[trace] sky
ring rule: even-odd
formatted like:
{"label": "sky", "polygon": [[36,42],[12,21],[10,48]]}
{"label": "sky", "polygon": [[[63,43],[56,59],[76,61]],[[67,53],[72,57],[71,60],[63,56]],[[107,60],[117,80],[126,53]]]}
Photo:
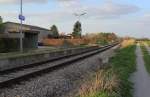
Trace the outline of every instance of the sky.
{"label": "sky", "polygon": [[[150,5],[150,0],[23,0],[23,14],[26,18],[27,19],[23,22],[26,24],[38,26],[43,27],[49,29],[54,24],[57,26],[60,32],[69,33],[71,33],[73,28],[74,23],[79,19],[73,14],[80,14],[86,12],[87,14],[81,17],[80,20],[82,23],[83,34],[89,33],[106,32],[113,32],[120,36],[128,36],[140,38],[150,38],[150,8],[149,3]],[[20,12],[20,0],[0,0],[0,17],[1,15],[4,21],[4,22],[9,21],[14,22],[18,22],[19,24],[18,16]]]}

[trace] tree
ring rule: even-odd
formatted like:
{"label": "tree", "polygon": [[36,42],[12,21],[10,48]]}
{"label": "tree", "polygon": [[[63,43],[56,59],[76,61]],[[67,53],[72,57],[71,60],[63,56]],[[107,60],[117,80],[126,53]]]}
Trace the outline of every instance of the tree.
{"label": "tree", "polygon": [[82,27],[81,28],[81,24],[78,20],[74,25],[73,31],[72,35],[75,37],[81,37]]}
{"label": "tree", "polygon": [[0,15],[0,33],[4,31],[4,26],[2,17]]}
{"label": "tree", "polygon": [[0,17],[0,24],[4,23],[3,22],[3,20],[1,16]]}
{"label": "tree", "polygon": [[52,31],[53,35],[54,38],[58,38],[59,36],[59,34],[58,29],[56,25],[53,25],[51,28],[51,33]]}

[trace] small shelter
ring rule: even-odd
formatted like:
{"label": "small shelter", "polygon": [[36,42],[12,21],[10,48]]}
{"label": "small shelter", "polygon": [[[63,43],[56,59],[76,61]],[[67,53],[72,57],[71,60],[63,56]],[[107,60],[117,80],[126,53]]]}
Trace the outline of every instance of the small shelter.
{"label": "small shelter", "polygon": [[[20,32],[12,31],[7,32],[9,33],[4,33],[0,35],[0,42],[2,46],[0,46],[0,52],[8,52],[15,51],[19,50],[20,44]],[[27,30],[23,30],[23,49],[25,50],[34,49],[38,48],[38,36],[39,32],[37,31]]]}
{"label": "small shelter", "polygon": [[[38,36],[39,32],[38,31],[28,30],[23,30],[22,33],[23,31],[22,35],[23,33],[23,48],[25,49],[29,49],[38,48]],[[18,40],[19,40],[20,36],[20,32],[13,31],[9,31],[8,36],[10,38],[14,38]]]}

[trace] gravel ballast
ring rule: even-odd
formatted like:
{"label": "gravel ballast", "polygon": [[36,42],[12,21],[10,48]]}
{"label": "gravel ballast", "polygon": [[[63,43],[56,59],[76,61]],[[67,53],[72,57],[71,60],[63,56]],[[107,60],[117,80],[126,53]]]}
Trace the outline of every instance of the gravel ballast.
{"label": "gravel ballast", "polygon": [[79,81],[83,79],[89,75],[89,74],[94,72],[100,68],[101,68],[104,62],[105,64],[112,55],[113,55],[114,51],[117,47],[113,47],[113,48],[109,50],[91,57],[75,63],[68,66],[67,67],[56,70],[47,74],[42,75],[40,76],[21,83],[10,88],[0,89],[0,97],[75,97],[75,95],[71,95],[73,91],[77,91],[81,83],[78,83],[77,85],[77,81]]}

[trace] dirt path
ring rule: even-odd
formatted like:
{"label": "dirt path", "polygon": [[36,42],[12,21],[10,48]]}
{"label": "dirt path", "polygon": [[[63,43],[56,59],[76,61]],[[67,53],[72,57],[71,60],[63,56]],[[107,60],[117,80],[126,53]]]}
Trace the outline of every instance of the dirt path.
{"label": "dirt path", "polygon": [[144,62],[141,50],[139,45],[137,45],[136,53],[137,57],[136,62],[137,60],[137,72],[135,72],[133,76],[134,88],[134,97],[150,97],[150,76],[146,70],[145,65],[144,67]]}

